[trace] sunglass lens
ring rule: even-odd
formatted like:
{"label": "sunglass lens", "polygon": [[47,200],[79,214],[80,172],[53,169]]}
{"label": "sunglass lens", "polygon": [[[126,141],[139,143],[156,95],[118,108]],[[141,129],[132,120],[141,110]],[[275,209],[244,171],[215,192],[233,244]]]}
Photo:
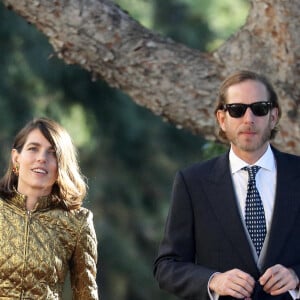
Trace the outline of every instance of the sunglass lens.
{"label": "sunglass lens", "polygon": [[256,103],[252,104],[251,108],[253,113],[257,116],[263,116],[267,115],[269,111],[269,107],[268,103]]}
{"label": "sunglass lens", "polygon": [[242,104],[236,104],[232,105],[228,107],[228,111],[231,117],[235,118],[239,118],[243,116],[244,115],[247,108],[247,106]]}

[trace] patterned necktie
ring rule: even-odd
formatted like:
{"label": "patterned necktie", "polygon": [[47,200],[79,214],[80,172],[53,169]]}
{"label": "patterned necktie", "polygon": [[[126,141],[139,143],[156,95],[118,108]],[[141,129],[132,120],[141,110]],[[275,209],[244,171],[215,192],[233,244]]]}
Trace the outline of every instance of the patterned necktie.
{"label": "patterned necktie", "polygon": [[247,228],[256,250],[259,257],[265,238],[266,234],[266,224],[263,204],[260,196],[256,186],[256,182],[255,178],[256,174],[261,167],[255,166],[250,167],[245,167],[242,169],[248,171],[249,178],[248,181],[248,185],[246,201],[245,214],[245,221]]}

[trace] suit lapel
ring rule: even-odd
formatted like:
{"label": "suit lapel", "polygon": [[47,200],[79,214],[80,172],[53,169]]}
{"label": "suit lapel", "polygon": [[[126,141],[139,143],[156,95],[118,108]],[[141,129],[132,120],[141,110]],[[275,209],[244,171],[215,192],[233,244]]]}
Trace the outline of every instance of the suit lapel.
{"label": "suit lapel", "polygon": [[295,218],[299,215],[300,205],[300,191],[299,187],[300,179],[300,173],[294,171],[296,166],[288,165],[289,161],[284,158],[284,154],[273,149],[275,155],[277,167],[277,176],[276,193],[273,216],[270,231],[270,236],[264,264],[266,267],[275,264],[286,242],[286,240],[289,236],[289,233],[292,229],[295,222]]}
{"label": "suit lapel", "polygon": [[240,211],[235,194],[231,175],[229,165],[228,153],[219,158],[212,171],[209,180],[208,188],[210,188],[209,193],[214,196],[209,198],[213,209],[223,229],[225,235],[231,242],[243,262],[244,262],[246,269],[254,274],[258,274],[258,270],[253,256],[241,218]]}

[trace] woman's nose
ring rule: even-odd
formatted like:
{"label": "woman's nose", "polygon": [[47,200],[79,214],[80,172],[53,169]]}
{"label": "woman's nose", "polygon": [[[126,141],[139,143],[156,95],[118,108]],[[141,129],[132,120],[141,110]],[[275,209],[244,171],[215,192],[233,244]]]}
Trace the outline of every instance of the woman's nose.
{"label": "woman's nose", "polygon": [[47,157],[46,153],[42,151],[40,152],[39,153],[37,160],[40,161],[46,161]]}

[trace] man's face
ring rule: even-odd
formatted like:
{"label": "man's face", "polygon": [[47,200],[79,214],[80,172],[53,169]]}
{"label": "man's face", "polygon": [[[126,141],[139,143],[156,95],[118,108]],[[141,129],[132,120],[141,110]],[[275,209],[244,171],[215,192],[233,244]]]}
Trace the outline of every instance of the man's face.
{"label": "man's face", "polygon": [[[240,158],[248,157],[250,155],[259,158],[265,151],[268,145],[268,142],[270,138],[271,131],[276,125],[278,118],[278,108],[271,108],[269,112],[264,116],[256,116],[249,107],[248,107],[244,115],[237,118],[231,117],[228,111],[219,110],[217,113],[217,118],[220,126],[225,133],[228,139],[231,143],[232,149]],[[268,93],[264,85],[258,81],[251,80],[247,80],[230,86],[227,91],[226,104],[238,103],[249,104],[257,102],[268,101]]]}

